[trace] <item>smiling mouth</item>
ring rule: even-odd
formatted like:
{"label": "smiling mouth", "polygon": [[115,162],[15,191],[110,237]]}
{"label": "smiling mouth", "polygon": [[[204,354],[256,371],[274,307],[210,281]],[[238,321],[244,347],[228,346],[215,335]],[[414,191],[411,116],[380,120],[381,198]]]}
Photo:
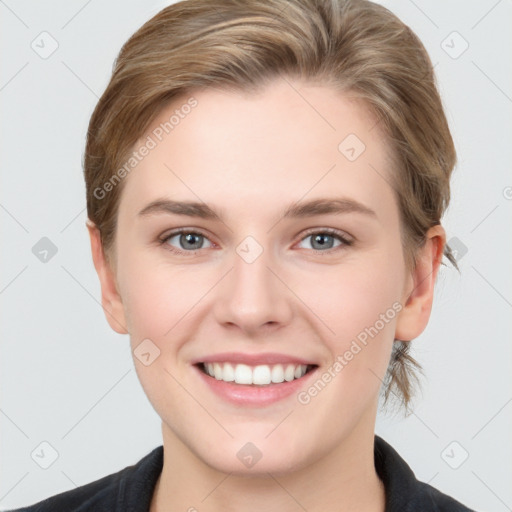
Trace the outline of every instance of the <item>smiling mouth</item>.
{"label": "smiling mouth", "polygon": [[211,378],[228,383],[249,386],[256,386],[260,387],[277,385],[301,379],[308,374],[316,369],[318,365],[283,364],[261,365],[251,366],[237,363],[222,362],[224,363],[199,363],[195,365],[198,369]]}

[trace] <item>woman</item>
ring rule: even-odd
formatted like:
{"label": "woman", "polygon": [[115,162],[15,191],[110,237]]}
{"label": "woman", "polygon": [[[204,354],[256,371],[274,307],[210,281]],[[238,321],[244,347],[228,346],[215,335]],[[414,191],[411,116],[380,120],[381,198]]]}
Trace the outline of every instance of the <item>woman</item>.
{"label": "woman", "polygon": [[250,510],[467,511],[467,507],[419,480],[394,449],[374,433],[379,397],[398,397],[407,411],[412,397],[415,361],[407,354],[412,340],[425,329],[431,312],[435,279],[444,254],[454,264],[440,219],[449,202],[449,182],[456,155],[428,55],[413,32],[384,7],[364,0],[267,1],[233,0],[189,0],[168,6],[138,30],[122,48],[109,83],[90,120],[84,163],[91,247],[108,322],[117,333],[129,334],[137,373],[145,392],[162,421],[163,444],[133,466],[23,510],[101,510],[191,511]]}

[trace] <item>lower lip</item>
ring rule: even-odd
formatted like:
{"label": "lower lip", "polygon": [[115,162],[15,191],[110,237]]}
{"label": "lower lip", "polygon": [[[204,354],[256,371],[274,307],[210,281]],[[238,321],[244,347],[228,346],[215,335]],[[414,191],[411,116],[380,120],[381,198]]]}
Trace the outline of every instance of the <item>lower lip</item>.
{"label": "lower lip", "polygon": [[309,380],[311,376],[315,374],[318,367],[312,369],[302,377],[289,382],[285,381],[281,383],[262,386],[237,384],[233,382],[227,382],[216,379],[205,373],[195,364],[194,369],[198,372],[200,377],[210,388],[215,394],[228,401],[237,405],[248,406],[266,406],[279,401],[299,392]]}

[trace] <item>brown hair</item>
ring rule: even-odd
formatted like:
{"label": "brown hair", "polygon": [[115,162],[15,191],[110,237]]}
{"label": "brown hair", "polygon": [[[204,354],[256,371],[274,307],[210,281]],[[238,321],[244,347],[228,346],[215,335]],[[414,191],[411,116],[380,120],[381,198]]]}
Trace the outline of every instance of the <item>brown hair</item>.
{"label": "brown hair", "polygon": [[[278,76],[296,77],[336,88],[361,98],[378,120],[379,127],[388,139],[394,162],[393,182],[400,208],[404,252],[408,266],[413,266],[415,250],[424,243],[427,229],[438,224],[449,202],[450,192],[449,179],[456,160],[455,150],[436,85],[432,64],[423,45],[411,29],[385,8],[366,0],[186,0],[168,6],[147,22],[124,44],[115,63],[110,83],[96,106],[90,121],[84,158],[88,218],[99,228],[105,254],[109,262],[115,266],[114,244],[118,206],[124,180],[107,188],[105,184],[124,176],[119,170],[156,115],[174,98],[210,86],[238,91],[255,91],[269,80]],[[413,393],[412,379],[419,382],[414,370],[422,368],[408,353],[410,344],[396,339],[384,385],[385,405],[392,394],[408,409]],[[447,245],[444,254],[456,267],[456,262]]]}

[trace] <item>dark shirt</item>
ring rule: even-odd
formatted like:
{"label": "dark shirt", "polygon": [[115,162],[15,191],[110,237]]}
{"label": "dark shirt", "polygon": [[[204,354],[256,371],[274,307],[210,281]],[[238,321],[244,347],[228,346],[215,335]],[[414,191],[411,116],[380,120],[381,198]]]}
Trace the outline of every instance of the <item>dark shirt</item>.
{"label": "dark shirt", "polygon": [[[163,446],[158,446],[135,464],[90,483],[43,500],[33,505],[6,512],[148,512],[155,486],[163,466]],[[376,471],[384,484],[386,495],[386,512],[475,512],[454,499],[440,492],[428,484],[418,481],[410,467],[386,441],[375,434],[374,453]]]}

